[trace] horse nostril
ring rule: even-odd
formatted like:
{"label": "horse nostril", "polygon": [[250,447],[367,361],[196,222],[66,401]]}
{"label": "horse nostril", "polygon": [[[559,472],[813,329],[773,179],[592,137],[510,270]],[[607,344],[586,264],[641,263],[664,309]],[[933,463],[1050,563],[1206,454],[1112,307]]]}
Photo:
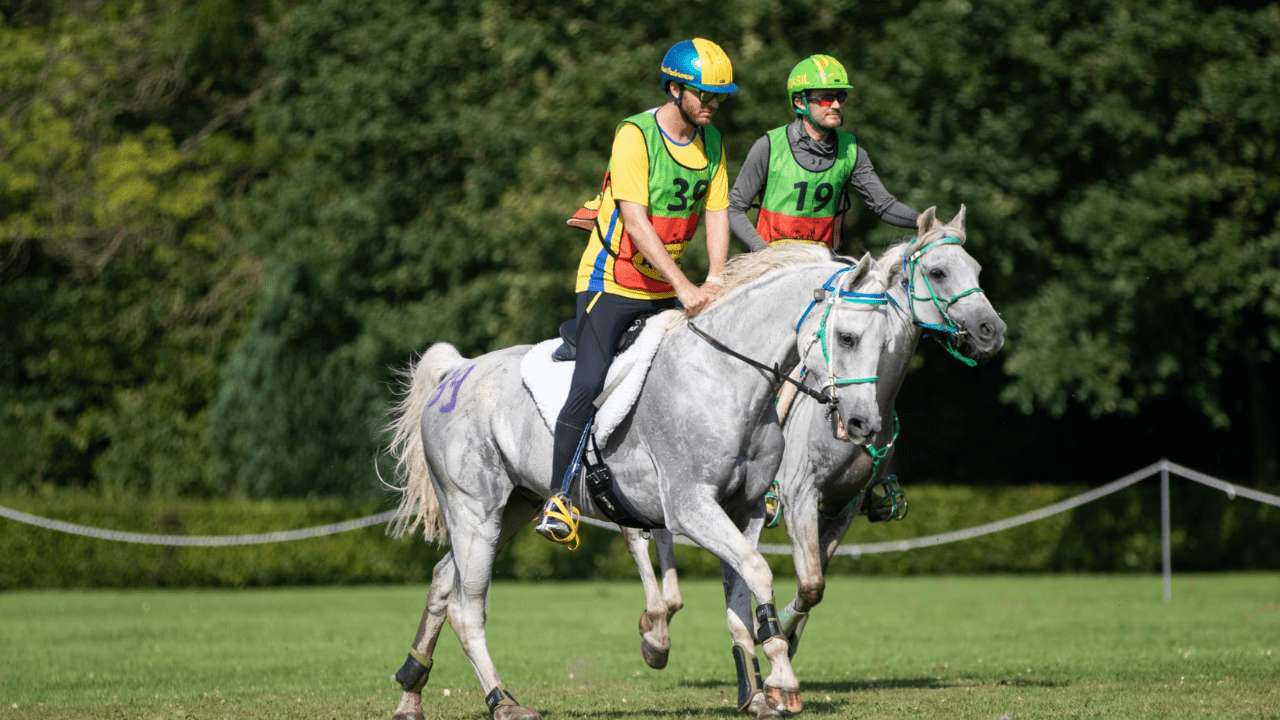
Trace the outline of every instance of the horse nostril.
{"label": "horse nostril", "polygon": [[984,322],[979,325],[979,335],[984,338],[990,338],[994,334],[994,330],[989,323]]}

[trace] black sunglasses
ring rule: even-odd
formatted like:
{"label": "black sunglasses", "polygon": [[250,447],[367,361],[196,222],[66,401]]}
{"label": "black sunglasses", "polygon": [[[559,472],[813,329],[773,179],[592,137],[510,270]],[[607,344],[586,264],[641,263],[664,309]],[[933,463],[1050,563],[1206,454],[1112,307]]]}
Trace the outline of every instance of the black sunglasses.
{"label": "black sunglasses", "polygon": [[683,88],[698,97],[701,102],[705,104],[714,100],[722,103],[729,95],[729,93],[723,92],[718,93],[704,90],[687,85],[682,85]]}
{"label": "black sunglasses", "polygon": [[848,96],[847,91],[842,90],[835,93],[826,93],[819,95],[810,95],[807,99],[811,102],[815,102],[822,107],[828,107],[837,101],[843,104],[847,100]]}

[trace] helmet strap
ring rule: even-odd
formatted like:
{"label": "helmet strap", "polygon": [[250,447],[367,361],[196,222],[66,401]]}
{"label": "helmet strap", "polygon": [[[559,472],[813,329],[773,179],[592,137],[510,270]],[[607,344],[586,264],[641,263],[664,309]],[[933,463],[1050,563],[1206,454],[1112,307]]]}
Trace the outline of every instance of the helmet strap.
{"label": "helmet strap", "polygon": [[804,106],[803,109],[795,108],[794,103],[794,94],[793,97],[793,109],[796,115],[807,117],[812,121],[812,117],[807,98],[807,93],[801,92],[802,93],[795,93],[801,96],[800,97]]}

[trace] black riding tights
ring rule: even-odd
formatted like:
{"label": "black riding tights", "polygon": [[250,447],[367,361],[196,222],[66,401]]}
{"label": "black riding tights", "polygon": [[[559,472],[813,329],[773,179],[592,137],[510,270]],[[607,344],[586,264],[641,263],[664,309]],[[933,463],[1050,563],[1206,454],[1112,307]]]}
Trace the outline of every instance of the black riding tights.
{"label": "black riding tights", "polygon": [[595,412],[594,400],[603,390],[608,370],[621,337],[636,317],[679,306],[675,298],[659,300],[639,300],[601,292],[581,292],[577,294],[576,360],[568,397],[557,419],[554,436],[552,478],[551,483],[552,493],[558,491],[583,434],[584,428]]}

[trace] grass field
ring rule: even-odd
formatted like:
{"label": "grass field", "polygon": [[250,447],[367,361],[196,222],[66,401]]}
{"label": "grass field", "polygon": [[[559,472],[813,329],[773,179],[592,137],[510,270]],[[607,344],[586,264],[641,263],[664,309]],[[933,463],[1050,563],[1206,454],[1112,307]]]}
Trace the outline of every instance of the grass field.
{"label": "grass field", "polygon": [[[1099,576],[836,578],[811,622],[795,664],[806,703],[804,715],[817,718],[1280,718],[1280,574],[1175,575],[1172,602],[1165,604],[1159,576]],[[425,600],[425,586],[226,591],[16,592],[0,595],[0,719],[217,718],[389,719],[400,692],[387,679],[402,663]],[[719,583],[701,581],[685,584],[686,609],[674,619],[672,660],[665,671],[650,671],[639,657],[636,624],[643,602],[638,583],[499,584],[490,593],[489,645],[507,686],[520,701],[552,718],[734,717],[734,674]],[[486,718],[476,678],[447,627],[423,701],[429,718]],[[778,598],[789,600],[793,585],[783,579]]]}

